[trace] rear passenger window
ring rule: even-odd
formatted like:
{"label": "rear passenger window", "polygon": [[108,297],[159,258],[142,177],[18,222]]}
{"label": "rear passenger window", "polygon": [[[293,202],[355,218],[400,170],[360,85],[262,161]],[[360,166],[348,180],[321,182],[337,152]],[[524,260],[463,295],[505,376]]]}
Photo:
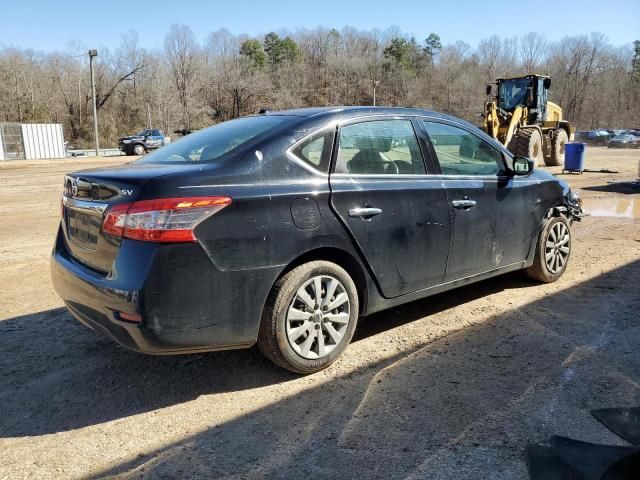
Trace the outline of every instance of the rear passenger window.
{"label": "rear passenger window", "polygon": [[503,169],[502,153],[485,141],[465,130],[450,125],[433,122],[421,121],[428,134],[435,151],[443,174],[448,175],[496,175]]}
{"label": "rear passenger window", "polygon": [[340,131],[339,149],[335,169],[335,173],[366,174],[425,174],[425,167],[412,124],[410,120],[379,120],[344,126]]}
{"label": "rear passenger window", "polygon": [[333,130],[318,133],[305,140],[292,149],[292,153],[298,158],[316,169],[326,173],[329,167],[333,137],[334,135]]}

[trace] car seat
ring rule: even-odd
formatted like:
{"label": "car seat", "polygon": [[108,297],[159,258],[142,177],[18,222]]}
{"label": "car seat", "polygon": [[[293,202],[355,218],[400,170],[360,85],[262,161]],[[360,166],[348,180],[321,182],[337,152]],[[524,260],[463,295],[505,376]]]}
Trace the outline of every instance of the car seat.
{"label": "car seat", "polygon": [[359,151],[347,164],[347,166],[349,173],[362,174],[382,174],[386,173],[385,168],[385,163],[378,150],[369,148]]}

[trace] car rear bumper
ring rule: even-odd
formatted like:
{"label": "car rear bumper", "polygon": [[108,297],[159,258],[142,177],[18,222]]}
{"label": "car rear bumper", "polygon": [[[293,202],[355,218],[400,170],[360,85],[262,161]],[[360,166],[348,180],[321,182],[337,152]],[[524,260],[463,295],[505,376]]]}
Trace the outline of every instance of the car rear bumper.
{"label": "car rear bumper", "polygon": [[[183,261],[171,268],[167,258],[176,259],[174,246],[132,241],[124,241],[113,269],[114,274],[101,275],[86,267],[71,256],[59,235],[51,259],[51,274],[54,287],[72,315],[82,323],[110,337],[127,348],[148,354],[175,354],[249,347],[255,343],[263,305],[255,293],[265,291],[264,271],[259,278],[247,271],[240,277],[237,272],[220,272],[208,259],[198,244],[181,245]],[[237,290],[234,295],[240,299],[239,303],[229,302],[229,289],[241,289],[245,277],[246,298]],[[137,323],[121,320],[120,313],[141,315],[141,322]],[[217,289],[224,297],[212,295]],[[203,254],[194,258],[197,251]]]}

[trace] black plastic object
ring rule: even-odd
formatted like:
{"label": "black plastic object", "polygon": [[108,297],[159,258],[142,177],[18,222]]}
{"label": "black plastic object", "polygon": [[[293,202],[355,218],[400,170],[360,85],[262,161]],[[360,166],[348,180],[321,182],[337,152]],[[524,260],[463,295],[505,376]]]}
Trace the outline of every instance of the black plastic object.
{"label": "black plastic object", "polygon": [[635,480],[640,479],[640,452],[626,457],[612,465],[602,477],[602,480]]}
{"label": "black plastic object", "polygon": [[529,445],[526,450],[529,473],[531,480],[572,480],[580,478],[574,475],[573,471],[568,465],[564,464],[560,458],[551,447],[539,445]]}
{"label": "black plastic object", "polygon": [[640,451],[638,447],[613,446],[593,444],[553,435],[550,439],[550,446],[532,445],[527,448],[527,457],[530,476],[531,480],[603,480],[637,480],[640,476],[637,470],[633,471],[634,460]]}
{"label": "black plastic object", "polygon": [[[591,414],[611,431],[625,440],[635,445],[640,445],[640,407],[632,408],[609,408],[593,410]],[[640,470],[637,477],[640,478]]]}

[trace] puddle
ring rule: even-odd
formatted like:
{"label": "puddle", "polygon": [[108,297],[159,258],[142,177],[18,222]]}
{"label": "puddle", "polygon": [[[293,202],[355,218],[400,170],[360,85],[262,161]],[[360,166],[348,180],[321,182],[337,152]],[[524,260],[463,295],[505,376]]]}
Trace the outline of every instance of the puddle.
{"label": "puddle", "polygon": [[635,219],[640,219],[640,199],[636,198],[628,199],[630,198],[602,197],[597,197],[593,198],[583,198],[583,207],[584,213],[597,217],[615,217]]}

